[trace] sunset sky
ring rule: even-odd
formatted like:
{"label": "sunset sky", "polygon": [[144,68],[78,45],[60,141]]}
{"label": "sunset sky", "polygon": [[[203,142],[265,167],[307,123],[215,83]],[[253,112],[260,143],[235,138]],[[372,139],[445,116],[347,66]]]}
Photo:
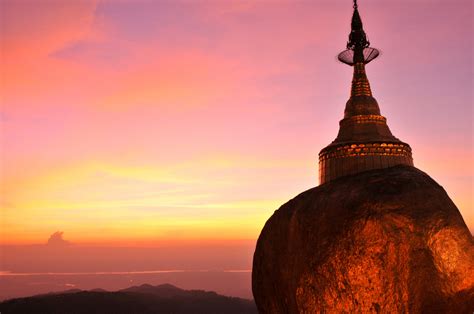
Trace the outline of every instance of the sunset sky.
{"label": "sunset sky", "polygon": [[[147,246],[172,245],[176,243],[226,243],[255,240],[265,222],[278,207],[301,192],[317,185],[318,152],[335,138],[349,93],[352,69],[336,61],[336,54],[345,49],[353,4],[348,0],[304,1],[61,1],[0,1],[1,43],[0,59],[1,127],[0,169],[1,189],[0,244],[43,244],[54,231],[63,231],[66,239],[77,244]],[[473,74],[473,1],[418,1],[359,0],[359,9],[372,46],[382,50],[382,56],[366,67],[374,95],[395,136],[411,145],[415,164],[443,186],[460,210],[470,229],[474,231]]]}

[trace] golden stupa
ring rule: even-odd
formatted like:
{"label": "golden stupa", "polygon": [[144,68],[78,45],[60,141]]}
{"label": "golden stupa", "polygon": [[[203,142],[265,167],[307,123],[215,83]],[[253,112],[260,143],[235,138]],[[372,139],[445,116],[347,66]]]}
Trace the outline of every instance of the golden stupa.
{"label": "golden stupa", "polygon": [[369,47],[370,43],[367,39],[357,7],[355,5],[351,25],[351,31],[347,45],[347,49],[338,55],[338,59],[342,62],[352,66],[354,70],[350,97],[346,104],[344,117],[340,122],[339,132],[335,140],[321,151],[319,155],[319,177],[320,185],[340,177],[374,169],[386,168],[401,164],[413,166],[413,161],[410,146],[393,136],[386,122],[386,118],[381,115],[377,101],[372,95],[370,85],[365,72],[365,65],[377,57],[379,53],[377,49]]}

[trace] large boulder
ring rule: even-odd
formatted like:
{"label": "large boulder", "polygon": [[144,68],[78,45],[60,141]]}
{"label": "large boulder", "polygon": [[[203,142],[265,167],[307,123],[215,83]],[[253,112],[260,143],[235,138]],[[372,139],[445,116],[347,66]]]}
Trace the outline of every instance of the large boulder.
{"label": "large boulder", "polygon": [[260,313],[421,313],[438,313],[442,312],[469,313],[474,312],[474,241],[459,211],[441,186],[423,172],[411,166],[396,166],[389,168],[369,171],[337,179],[302,193],[279,208],[267,222],[258,240],[254,256],[252,277],[253,293]]}

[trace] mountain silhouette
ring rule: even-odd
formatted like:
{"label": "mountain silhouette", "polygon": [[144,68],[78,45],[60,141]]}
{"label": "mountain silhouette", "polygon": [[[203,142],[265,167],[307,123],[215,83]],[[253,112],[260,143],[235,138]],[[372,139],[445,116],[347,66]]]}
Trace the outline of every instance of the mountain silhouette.
{"label": "mountain silhouette", "polygon": [[53,314],[60,313],[80,314],[91,313],[114,313],[118,314],[133,313],[171,313],[176,314],[199,313],[226,313],[230,314],[245,313],[258,313],[254,301],[233,297],[222,296],[214,292],[199,290],[184,290],[169,284],[153,286],[148,284],[140,285],[113,292],[109,292],[101,289],[96,289],[89,291],[76,290],[38,295],[30,297],[13,299],[0,303],[0,310],[1,314],[18,313],[49,313]]}
{"label": "mountain silhouette", "polygon": [[[133,286],[119,291],[126,292],[139,293],[146,294],[150,294],[164,298],[168,298],[178,296],[183,296],[188,295],[191,291],[187,291],[176,287],[170,284],[164,284],[156,286],[151,285],[147,284],[145,284],[138,286]],[[202,292],[204,291],[199,291]]]}

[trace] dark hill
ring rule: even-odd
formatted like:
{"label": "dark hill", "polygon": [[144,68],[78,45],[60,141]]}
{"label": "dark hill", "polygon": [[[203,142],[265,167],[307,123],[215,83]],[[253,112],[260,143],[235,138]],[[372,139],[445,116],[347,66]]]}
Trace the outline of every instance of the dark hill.
{"label": "dark hill", "polygon": [[[178,288],[170,284],[164,284],[155,286],[148,284],[144,284],[140,286],[133,286],[119,291],[122,292],[130,292],[135,293],[150,294],[161,297],[167,298],[179,296],[185,296],[190,294],[195,291],[189,291]],[[197,291],[199,292],[208,293],[203,291]]]}
{"label": "dark hill", "polygon": [[114,313],[119,314],[124,313],[173,313],[178,314],[183,313],[258,313],[254,303],[250,300],[219,295],[214,292],[210,292],[199,290],[184,290],[167,284],[155,286],[148,285],[136,286],[115,292],[97,291],[88,291],[57,293],[9,300],[0,303],[0,310],[1,314],[18,313],[26,314],[31,313],[68,313],[72,314],[93,313]]}

